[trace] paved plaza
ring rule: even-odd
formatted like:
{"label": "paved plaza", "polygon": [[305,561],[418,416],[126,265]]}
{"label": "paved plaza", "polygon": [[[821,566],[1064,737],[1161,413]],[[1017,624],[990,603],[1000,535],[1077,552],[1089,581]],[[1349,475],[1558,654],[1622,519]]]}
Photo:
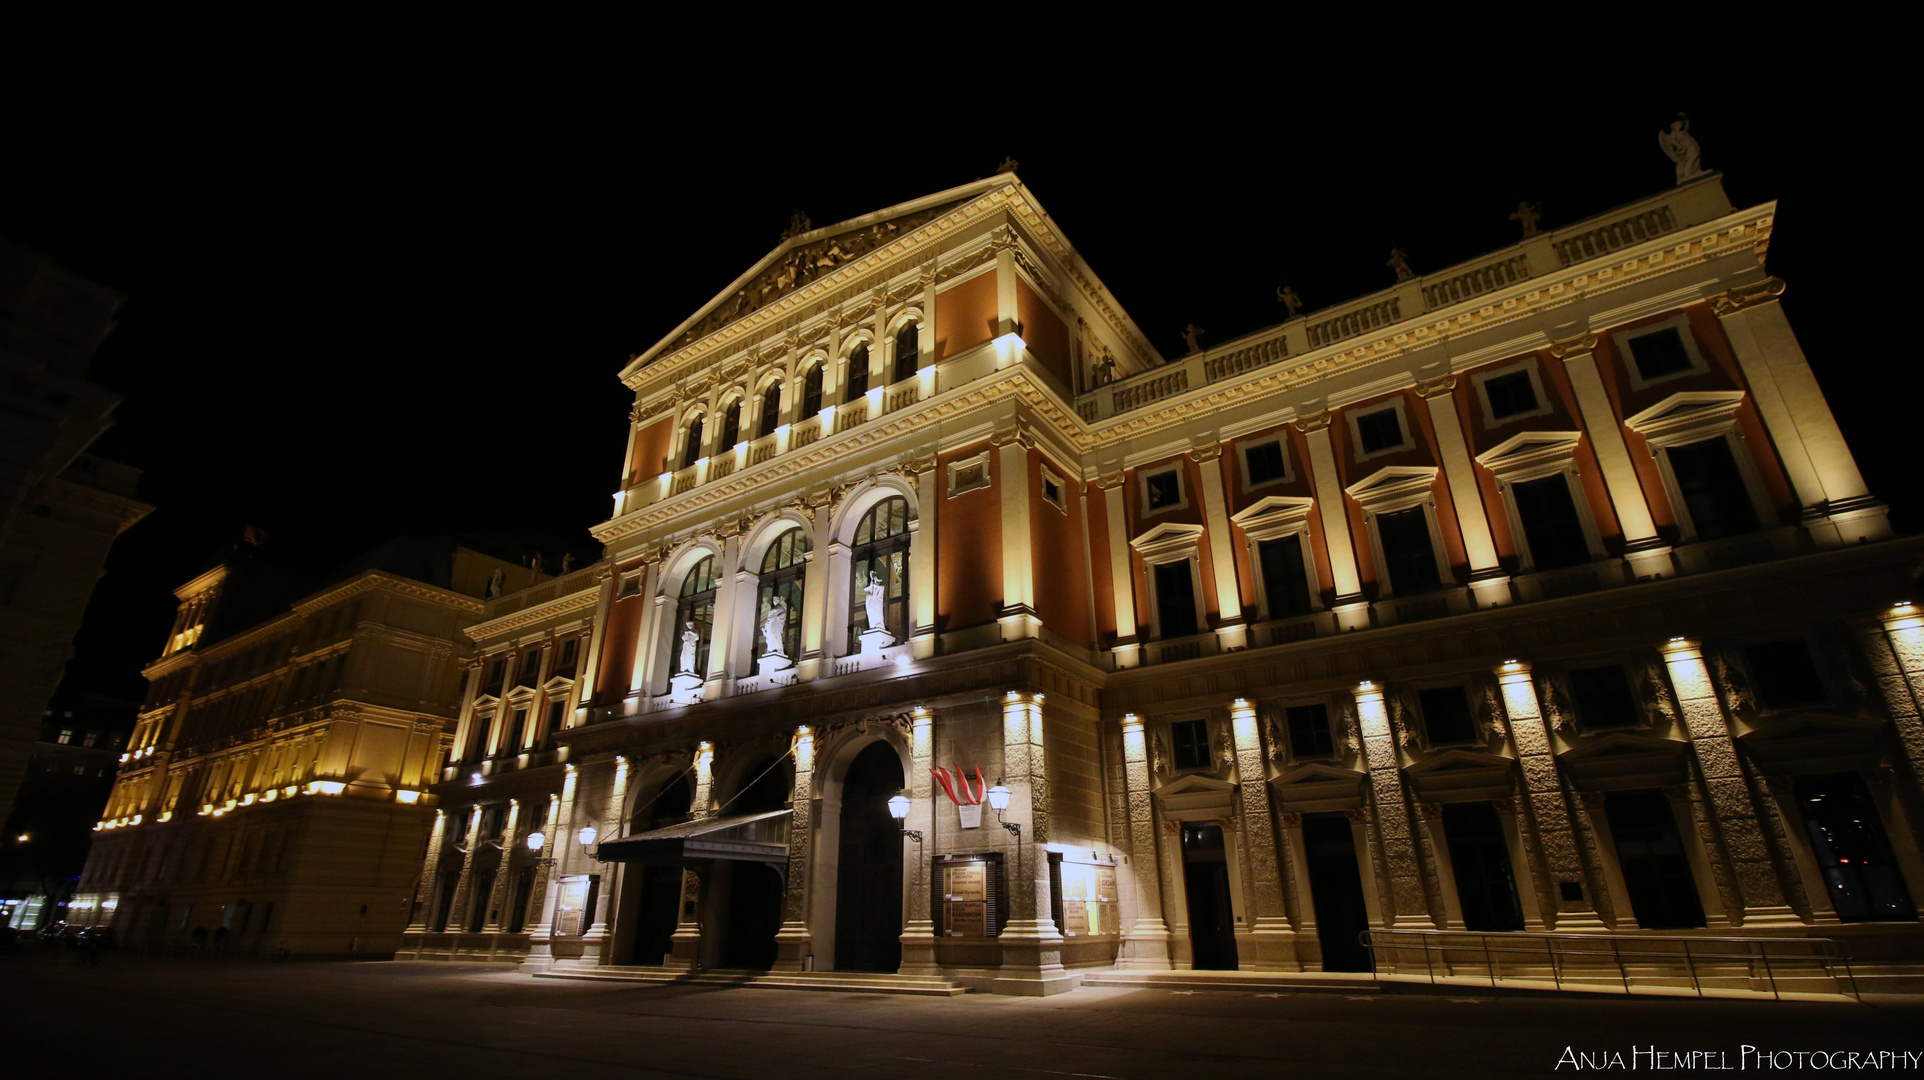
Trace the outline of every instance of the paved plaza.
{"label": "paved plaza", "polygon": [[56,1046],[63,1075],[167,1077],[517,1077],[883,1078],[1104,1077],[1130,1079],[1223,1077],[1553,1076],[1579,1072],[1564,1054],[1620,1054],[1627,1072],[1635,1053],[1712,1051],[1734,1071],[1745,1044],[1777,1050],[1924,1050],[1924,1002],[1822,1003],[1437,994],[1089,989],[1040,1000],[972,994],[955,999],[544,980],[511,971],[420,963],[286,964],[195,962],[112,955],[88,967],[72,957],[28,953],[0,958],[6,1006],[0,1013],[11,1047]]}

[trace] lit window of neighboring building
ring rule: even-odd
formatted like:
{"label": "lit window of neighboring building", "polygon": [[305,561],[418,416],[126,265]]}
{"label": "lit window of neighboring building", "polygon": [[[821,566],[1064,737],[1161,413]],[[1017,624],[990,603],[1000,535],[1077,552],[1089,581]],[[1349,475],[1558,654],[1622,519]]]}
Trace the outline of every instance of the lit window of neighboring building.
{"label": "lit window of neighboring building", "polygon": [[70,729],[62,729],[57,736],[56,743],[63,745],[67,745],[72,743],[75,735],[74,731]]}

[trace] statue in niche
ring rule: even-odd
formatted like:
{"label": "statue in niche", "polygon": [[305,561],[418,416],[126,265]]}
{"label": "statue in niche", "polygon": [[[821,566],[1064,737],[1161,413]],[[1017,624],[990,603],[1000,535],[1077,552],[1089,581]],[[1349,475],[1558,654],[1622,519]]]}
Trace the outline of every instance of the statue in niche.
{"label": "statue in niche", "polygon": [[1407,255],[1398,248],[1393,247],[1386,263],[1395,273],[1398,282],[1411,279],[1416,276],[1407,259]]}
{"label": "statue in niche", "polygon": [[788,611],[783,598],[778,593],[771,598],[770,608],[762,623],[765,655],[784,655],[785,635]]}
{"label": "statue in niche", "polygon": [[1516,211],[1509,215],[1510,220],[1518,221],[1522,227],[1522,238],[1526,239],[1537,234],[1539,230],[1539,223],[1541,219],[1540,204],[1533,204],[1520,200]]}
{"label": "statue in niche", "polygon": [[1691,133],[1687,114],[1680,112],[1677,119],[1671,122],[1668,129],[1659,133],[1659,145],[1676,166],[1676,184],[1681,185],[1703,174],[1700,157],[1700,146]]}
{"label": "statue in niche", "polygon": [[504,581],[504,571],[498,568],[493,571],[488,581],[486,594],[489,599],[500,598]]}
{"label": "statue in niche", "polygon": [[883,630],[887,628],[885,611],[888,588],[881,580],[878,573],[872,570],[869,573],[869,583],[864,589],[866,616],[869,630]]}
{"label": "statue in niche", "polygon": [[1304,306],[1304,302],[1298,293],[1290,285],[1286,284],[1277,288],[1276,293],[1277,301],[1285,305],[1287,314],[1285,318],[1294,318],[1302,313]]}
{"label": "statue in niche", "polygon": [[681,636],[680,662],[677,673],[688,674],[695,674],[700,636],[692,627],[692,621],[685,621],[684,630]]}
{"label": "statue in niche", "polygon": [[1189,322],[1182,332],[1188,354],[1194,354],[1203,350],[1198,339],[1207,331]]}

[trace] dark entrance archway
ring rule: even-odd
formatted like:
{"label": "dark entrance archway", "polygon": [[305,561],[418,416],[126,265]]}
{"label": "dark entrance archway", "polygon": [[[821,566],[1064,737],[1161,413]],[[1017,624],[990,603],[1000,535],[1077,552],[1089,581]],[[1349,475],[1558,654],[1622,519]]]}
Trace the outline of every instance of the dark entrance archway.
{"label": "dark entrance archway", "polygon": [[[716,861],[708,873],[709,881],[703,884],[716,889],[716,907],[722,915],[719,961],[721,967],[746,970],[767,970],[776,958],[775,936],[780,927],[784,888],[783,876],[775,867],[755,862]],[[770,757],[753,765],[743,773],[747,786],[725,804],[720,814],[730,817],[786,809],[792,782],[781,758]]]}
{"label": "dark entrance archway", "polygon": [[1366,972],[1373,969],[1369,953],[1359,938],[1368,927],[1367,905],[1357,861],[1352,823],[1341,813],[1305,814],[1303,821],[1305,851],[1324,971]]}
{"label": "dark entrance archway", "polygon": [[1473,931],[1520,931],[1525,926],[1501,820],[1494,807],[1486,803],[1446,804],[1443,809],[1443,820],[1465,927]]}
{"label": "dark entrance archway", "polygon": [[1659,790],[1612,791],[1606,795],[1605,807],[1632,909],[1639,926],[1646,930],[1696,928],[1706,926],[1704,911],[1673,811],[1666,796]]}
{"label": "dark entrance archway", "polygon": [[1182,826],[1182,848],[1193,967],[1200,970],[1237,970],[1238,955],[1234,932],[1234,918],[1223,834],[1220,826],[1184,822]]}
{"label": "dark entrance archway", "polygon": [[888,812],[887,800],[902,790],[904,780],[898,754],[890,744],[878,741],[861,751],[851,763],[844,781],[841,803],[835,946],[835,968],[844,971],[895,972],[901,964],[903,841],[900,827]]}
{"label": "dark entrance archway", "polygon": [[[683,868],[672,865],[633,863],[626,872],[638,877],[627,892],[634,898],[625,905],[624,916],[633,920],[634,930],[630,955],[624,959],[628,963],[653,966],[662,964],[671,947],[671,938],[677,924],[682,888]],[[666,783],[651,802],[637,809],[631,820],[629,835],[636,835],[687,820],[692,804],[693,790],[687,774],[683,772]]]}

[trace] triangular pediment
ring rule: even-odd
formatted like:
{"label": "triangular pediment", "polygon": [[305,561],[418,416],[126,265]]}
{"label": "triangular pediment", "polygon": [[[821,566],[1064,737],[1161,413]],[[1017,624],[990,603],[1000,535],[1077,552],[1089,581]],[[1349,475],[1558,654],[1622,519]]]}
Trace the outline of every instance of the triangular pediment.
{"label": "triangular pediment", "polygon": [[1878,759],[1885,721],[1879,719],[1810,712],[1769,715],[1739,739],[1751,757],[1769,772],[1802,774],[1872,768]]}
{"label": "triangular pediment", "polygon": [[1686,747],[1685,742],[1629,732],[1617,732],[1592,737],[1561,753],[1559,759],[1565,761],[1581,761],[1637,754],[1662,753],[1681,753]]}
{"label": "triangular pediment", "polygon": [[1742,390],[1722,391],[1693,391],[1677,393],[1624,420],[1625,426],[1645,436],[1653,436],[1679,429],[1692,429],[1700,426],[1714,424],[1734,413],[1745,397]]}
{"label": "triangular pediment", "polygon": [[1413,776],[1472,770],[1507,770],[1511,766],[1513,759],[1500,755],[1464,748],[1455,748],[1431,754],[1403,769],[1406,774]]}
{"label": "triangular pediment", "polygon": [[1465,748],[1456,748],[1432,754],[1402,770],[1406,780],[1419,797],[1431,801],[1457,801],[1492,799],[1510,796],[1514,789],[1513,760],[1503,756]]}
{"label": "triangular pediment", "polygon": [[1228,817],[1234,813],[1236,784],[1201,774],[1189,774],[1174,779],[1154,789],[1152,794],[1163,814],[1172,820],[1201,820]]}
{"label": "triangular pediment", "polygon": [[1304,521],[1314,506],[1313,498],[1272,495],[1258,500],[1232,516],[1230,520],[1246,530],[1295,526]]}
{"label": "triangular pediment", "polygon": [[1219,779],[1202,774],[1186,774],[1153,789],[1153,793],[1160,797],[1186,794],[1209,793],[1231,793],[1237,788],[1237,783]]}
{"label": "triangular pediment", "polygon": [[1518,434],[1477,455],[1476,460],[1500,479],[1520,480],[1532,478],[1538,473],[1549,473],[1562,468],[1572,459],[1581,439],[1581,433],[1576,431],[1533,431]]}
{"label": "triangular pediment", "polygon": [[1345,783],[1356,783],[1366,779],[1366,774],[1361,771],[1340,766],[1327,762],[1307,762],[1286,770],[1271,780],[1272,786],[1278,789],[1309,784],[1336,782]]}
{"label": "triangular pediment", "polygon": [[1346,488],[1346,493],[1368,512],[1385,512],[1403,508],[1429,498],[1439,469],[1435,466],[1385,466]]}
{"label": "triangular pediment", "polygon": [[1270,781],[1274,802],[1280,810],[1293,813],[1305,813],[1355,809],[1361,806],[1367,777],[1365,773],[1325,761],[1302,763],[1285,770]]}
{"label": "triangular pediment", "polygon": [[563,676],[553,676],[542,685],[542,690],[546,692],[552,692],[566,689],[571,686],[573,682],[572,678]]}
{"label": "triangular pediment", "polygon": [[1629,732],[1618,732],[1588,739],[1558,755],[1559,766],[1575,788],[1583,790],[1619,790],[1668,786],[1685,782],[1688,775],[1687,759],[1688,743]]}
{"label": "triangular pediment", "polygon": [[1156,556],[1195,549],[1205,530],[1205,526],[1172,522],[1158,525],[1129,542],[1133,549],[1147,558],[1154,559]]}

